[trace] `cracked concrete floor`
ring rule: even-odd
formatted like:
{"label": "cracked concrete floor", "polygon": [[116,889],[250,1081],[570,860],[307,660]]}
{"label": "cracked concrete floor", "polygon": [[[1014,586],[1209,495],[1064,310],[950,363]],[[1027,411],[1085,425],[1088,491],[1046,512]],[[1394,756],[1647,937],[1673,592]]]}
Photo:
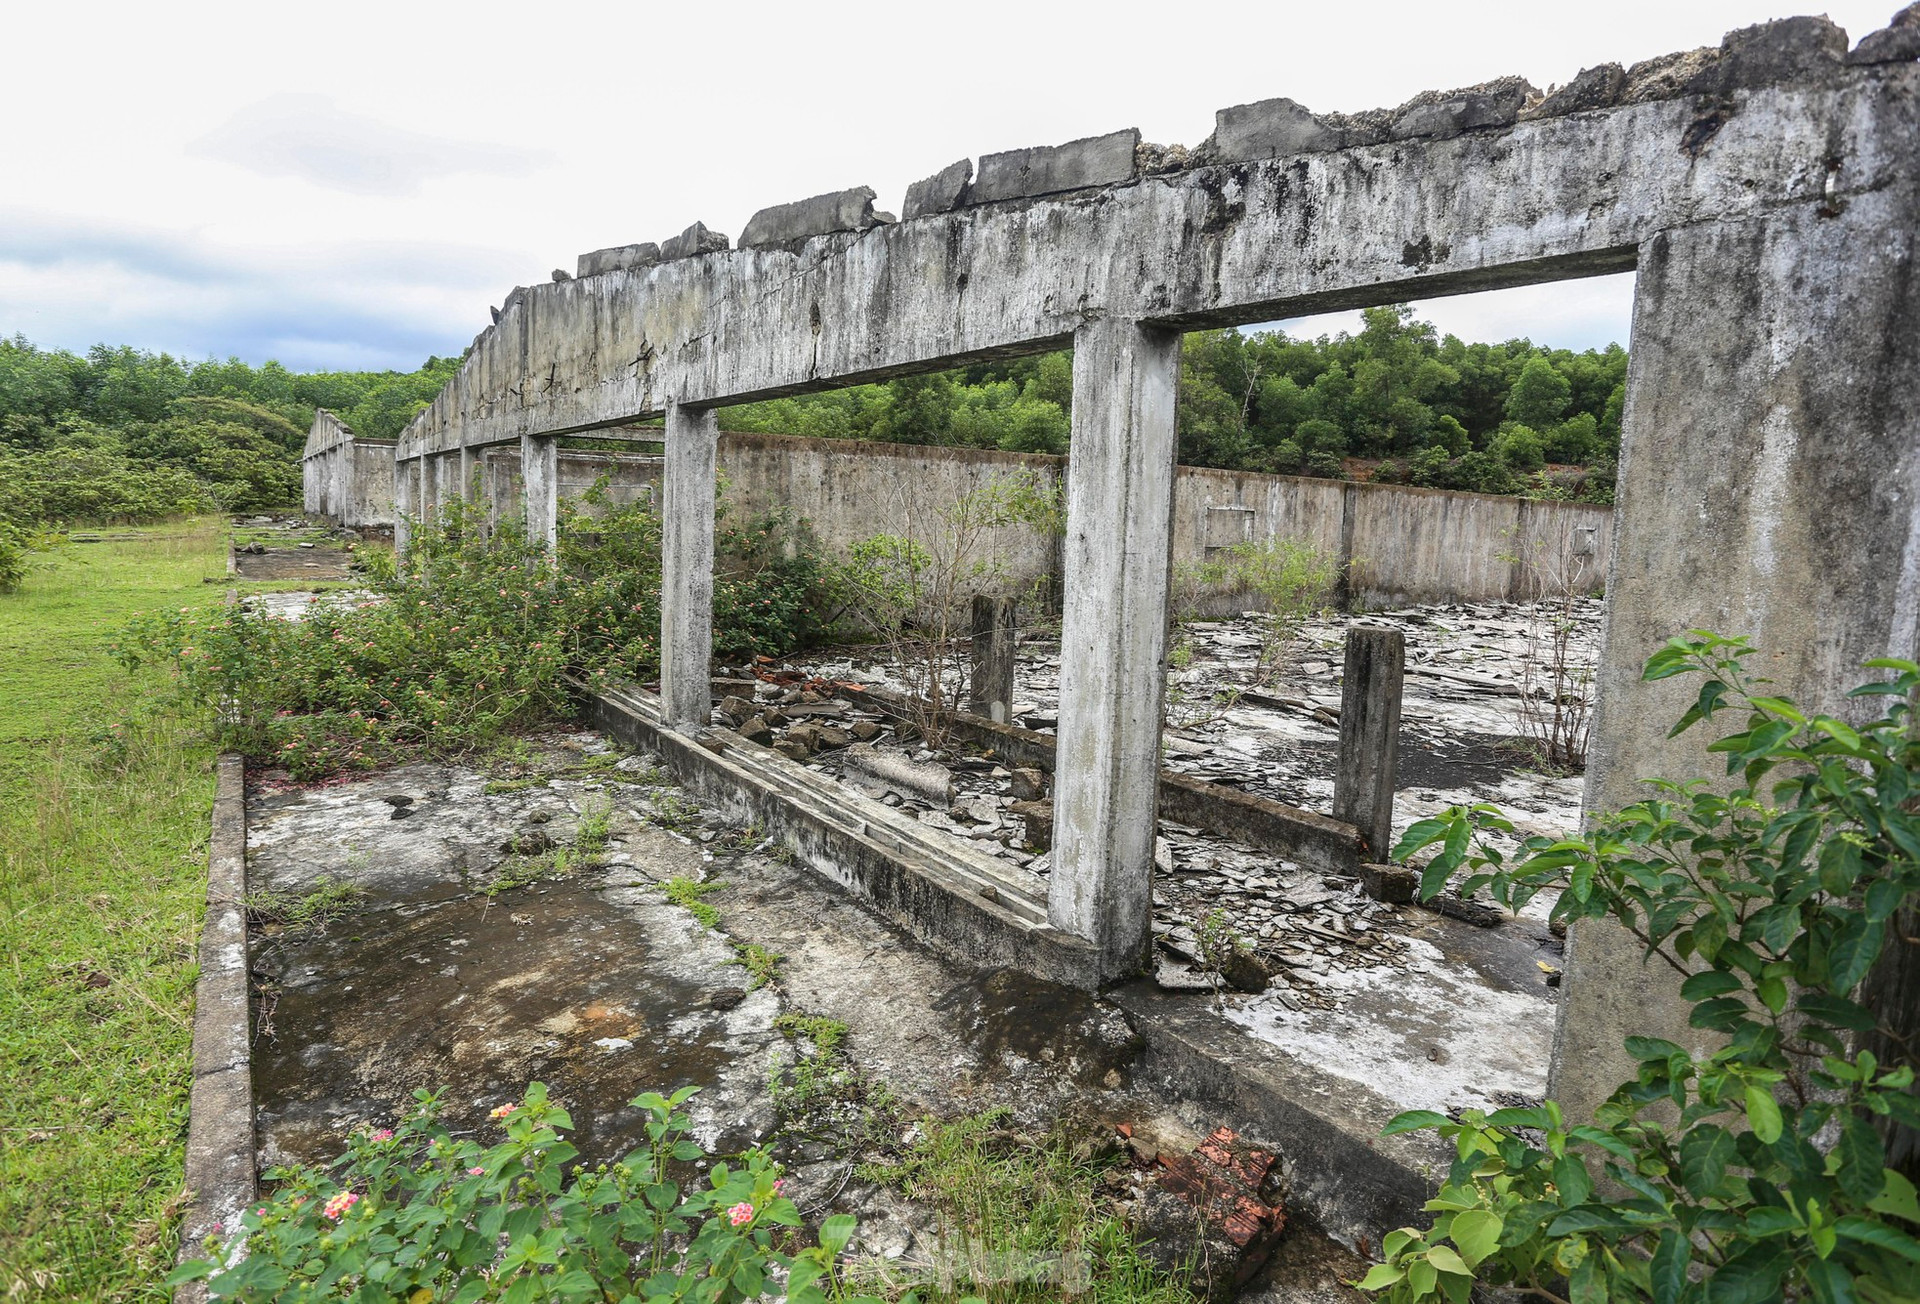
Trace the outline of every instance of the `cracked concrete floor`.
{"label": "cracked concrete floor", "polygon": [[[699,1140],[722,1154],[771,1137],[809,1217],[855,1211],[863,1226],[854,1250],[882,1263],[925,1257],[940,1233],[931,1212],[857,1176],[855,1152],[803,1132],[781,1134],[768,1080],[800,1047],[774,1027],[782,1011],[824,1016],[847,1023],[849,1060],[901,1102],[890,1123],[911,1137],[913,1118],[1006,1109],[1008,1125],[1041,1131],[1062,1121],[1108,1136],[1116,1120],[1158,1119],[1161,1129],[1199,1135],[1220,1120],[1180,1112],[1134,1082],[1138,1041],[1121,1011],[1103,1000],[1006,971],[978,972],[933,954],[875,911],[734,829],[708,823],[642,756],[623,757],[596,733],[552,733],[532,740],[531,754],[507,781],[464,766],[425,763],[303,788],[260,775],[249,786],[249,898],[303,896],[327,884],[351,883],[362,894],[322,927],[302,932],[269,922],[255,925],[255,1089],[262,1163],[319,1162],[338,1152],[347,1131],[389,1123],[416,1087],[443,1088],[451,1127],[481,1128],[487,1111],[538,1078],[572,1111],[583,1158],[612,1157],[634,1143],[641,1121],[625,1102],[642,1090],[704,1085],[691,1104]],[[1267,1274],[1293,1298],[1346,1298],[1336,1280],[1364,1266],[1304,1227],[1290,1237]],[[568,873],[501,889],[519,848],[566,847],[594,817],[608,826],[604,852]],[[710,931],[667,900],[660,883],[677,878],[703,882],[721,925]],[[782,955],[776,982],[754,990],[733,943],[750,941]]]}

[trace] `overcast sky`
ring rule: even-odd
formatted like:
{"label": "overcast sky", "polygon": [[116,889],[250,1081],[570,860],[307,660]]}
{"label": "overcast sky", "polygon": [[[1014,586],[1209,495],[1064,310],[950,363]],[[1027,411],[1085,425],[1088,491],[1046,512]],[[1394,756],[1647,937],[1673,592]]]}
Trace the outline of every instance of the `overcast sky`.
{"label": "overcast sky", "polygon": [[[20,0],[6,18],[7,74],[0,82],[0,333],[78,350],[98,341],[296,367],[404,367],[463,349],[510,287],[572,266],[580,250],[667,237],[696,219],[735,235],[758,207],[866,183],[896,212],[906,184],[960,157],[1137,127],[1153,142],[1198,144],[1221,106],[1285,94],[1319,111],[1394,106],[1417,92],[1519,73],[1543,88],[1590,66],[1714,43],[1728,29],[1805,10],[1772,0],[1611,0],[1596,4],[1258,3],[1119,5],[978,2],[951,4],[467,4],[70,4]],[[1422,303],[1421,314],[1468,339],[1513,337],[1578,348],[1626,339],[1629,277]],[[1827,4],[1854,39],[1885,24],[1895,0]],[[1345,327],[1345,316],[1312,321],[1312,331]]]}

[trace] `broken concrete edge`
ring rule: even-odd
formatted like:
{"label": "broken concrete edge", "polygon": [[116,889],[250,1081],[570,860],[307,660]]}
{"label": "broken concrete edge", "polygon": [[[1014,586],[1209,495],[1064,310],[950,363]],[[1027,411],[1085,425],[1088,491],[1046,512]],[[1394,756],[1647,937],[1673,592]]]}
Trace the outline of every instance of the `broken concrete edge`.
{"label": "broken concrete edge", "polygon": [[[1267,798],[1163,769],[1159,793],[1161,817],[1205,829],[1290,858],[1308,868],[1346,877],[1358,876],[1363,850],[1361,833],[1351,825]],[[964,712],[951,712],[947,721],[957,736],[986,747],[1009,763],[1053,771],[1057,746],[1056,736]],[[904,697],[881,689],[843,689],[849,698],[901,718],[912,718]]]}
{"label": "broken concrete edge", "polygon": [[[1197,147],[1144,145],[1136,129],[982,156],[977,182],[970,159],[962,159],[908,187],[900,216],[905,220],[938,215],[974,205],[1118,185],[1166,172],[1379,145],[1404,140],[1442,140],[1479,130],[1504,130],[1523,123],[1656,100],[1711,95],[1822,76],[1843,67],[1920,61],[1920,21],[1911,5],[1848,50],[1844,31],[1823,16],[1789,17],[1727,32],[1720,45],[1656,56],[1623,69],[1613,62],[1584,69],[1568,84],[1542,93],[1523,78],[1509,75],[1470,87],[1420,93],[1396,108],[1378,108],[1352,113],[1315,113],[1287,97],[1277,97],[1219,109],[1214,132]],[[862,187],[762,209],[750,221],[739,248],[790,248],[819,235],[865,230],[892,219],[871,209],[872,193]],[[697,223],[658,246],[647,242],[579,254],[575,277],[641,268],[728,249],[729,240]],[[866,205],[851,218],[844,207],[865,191]],[[496,324],[517,299],[513,296],[491,313]]]}
{"label": "broken concrete edge", "polygon": [[1107,995],[1129,1018],[1145,1046],[1136,1072],[1168,1098],[1200,1105],[1233,1121],[1245,1137],[1266,1142],[1282,1157],[1289,1213],[1302,1215],[1334,1240],[1365,1257],[1375,1256],[1387,1231],[1431,1220],[1422,1210],[1447,1170],[1452,1149],[1435,1133],[1417,1132],[1383,1137],[1383,1129],[1400,1110],[1362,1084],[1326,1073],[1246,1035],[1203,1004],[1161,990],[1144,980],[1112,989]]}
{"label": "broken concrete edge", "polygon": [[737,244],[741,248],[784,248],[796,246],[816,236],[846,232],[865,231],[880,223],[874,209],[875,191],[863,186],[762,209],[750,218]]}
{"label": "broken concrete edge", "polygon": [[[209,848],[207,904],[200,939],[191,1048],[192,1075],[183,1183],[189,1199],[181,1223],[178,1262],[201,1256],[207,1236],[230,1230],[257,1194],[253,1100],[251,1076],[248,940],[244,901],[246,890],[246,823],[243,758],[231,753],[218,756]],[[174,1291],[174,1304],[198,1304],[206,1298],[204,1283],[187,1283]]]}
{"label": "broken concrete edge", "polygon": [[1519,123],[1628,104],[1702,94],[1718,94],[1821,75],[1847,63],[1899,62],[1920,57],[1920,39],[1903,35],[1919,25],[1904,9],[1887,29],[1867,36],[1849,55],[1843,31],[1824,17],[1790,17],[1727,32],[1719,46],[1671,53],[1639,62],[1626,70],[1609,63],[1583,70],[1571,83],[1543,94],[1522,78],[1511,76],[1455,90],[1422,92],[1396,108],[1317,114],[1284,96],[1218,110],[1214,133],[1191,153],[1194,165],[1246,162],[1375,145],[1406,139],[1445,139],[1475,130],[1507,128]]}
{"label": "broken concrete edge", "polygon": [[1092,991],[1114,977],[1093,945],[1047,925],[1045,906],[998,861],[983,854],[945,845],[946,837],[729,730],[710,726],[691,736],[665,726],[658,697],[634,687],[583,693],[587,723],[626,745],[651,750],[672,775],[712,809],[776,835],[810,869],[868,901],[941,954],[981,968],[1014,968],[1068,986]]}

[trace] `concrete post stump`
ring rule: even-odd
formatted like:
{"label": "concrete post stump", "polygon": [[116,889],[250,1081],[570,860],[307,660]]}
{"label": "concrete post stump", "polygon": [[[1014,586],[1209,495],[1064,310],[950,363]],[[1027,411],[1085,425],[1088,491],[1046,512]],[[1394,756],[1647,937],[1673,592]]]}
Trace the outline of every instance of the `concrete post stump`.
{"label": "concrete post stump", "polygon": [[1364,841],[1364,854],[1371,863],[1386,863],[1392,849],[1392,822],[1405,661],[1404,633],[1387,626],[1355,626],[1346,635],[1340,727],[1332,811],[1333,818],[1357,827]]}
{"label": "concrete post stump", "polygon": [[972,606],[971,667],[969,710],[999,723],[1008,723],[1015,686],[1016,604],[1012,599],[975,595]]}
{"label": "concrete post stump", "polygon": [[712,592],[714,552],[715,464],[718,435],[718,412],[672,404],[667,408],[662,496],[662,694],[666,723],[684,731],[707,726],[711,715]]}
{"label": "concrete post stump", "polygon": [[1145,964],[1151,937],[1151,873],[1157,806],[1176,434],[1175,398],[1180,352],[1178,332],[1105,317],[1082,326],[1075,335],[1072,450],[1068,467],[1068,496],[1053,851],[1048,910],[1050,924],[1098,945],[1104,976],[1119,977]]}

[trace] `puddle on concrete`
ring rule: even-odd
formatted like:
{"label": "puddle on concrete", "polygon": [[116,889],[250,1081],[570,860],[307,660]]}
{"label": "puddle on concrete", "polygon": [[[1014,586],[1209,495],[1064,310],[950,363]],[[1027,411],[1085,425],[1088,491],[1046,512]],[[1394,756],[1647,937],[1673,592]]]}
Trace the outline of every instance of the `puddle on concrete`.
{"label": "puddle on concrete", "polygon": [[[766,1098],[778,1002],[771,990],[749,992],[729,942],[665,901],[655,879],[701,876],[709,858],[699,847],[633,817],[647,790],[643,785],[567,778],[504,793],[486,793],[484,776],[455,767],[416,766],[325,788],[257,793],[250,816],[249,890],[310,892],[321,878],[358,885],[366,895],[316,936],[255,935],[255,1092],[265,1161],[321,1162],[337,1154],[352,1128],[389,1124],[418,1088],[443,1089],[449,1126],[490,1137],[489,1110],[519,1098],[527,1082],[541,1080],[574,1117],[573,1141],[588,1162],[622,1155],[641,1137],[644,1118],[626,1103],[643,1091],[706,1087],[691,1107],[697,1135],[710,1150],[733,1152],[763,1137],[774,1121]],[[532,818],[566,842],[586,805],[614,811],[606,865],[488,895],[477,890],[507,858],[502,846]],[[413,793],[418,814],[398,821],[386,796]],[[607,744],[574,736],[572,761]]]}
{"label": "puddle on concrete", "polygon": [[486,897],[397,898],[370,904],[314,939],[265,943],[254,967],[283,975],[276,991],[264,999],[255,1071],[262,1127],[283,1157],[316,1163],[338,1152],[345,1128],[354,1120],[382,1121],[417,1088],[448,1087],[446,1117],[455,1129],[485,1129],[488,1110],[518,1098],[526,1082],[539,1080],[569,1106],[577,1128],[572,1139],[589,1162],[622,1154],[641,1138],[644,1116],[624,1103],[644,1091],[717,1083],[736,1047],[728,1023],[748,998],[743,985],[687,983],[662,972],[652,932],[586,880],[563,880]]}

